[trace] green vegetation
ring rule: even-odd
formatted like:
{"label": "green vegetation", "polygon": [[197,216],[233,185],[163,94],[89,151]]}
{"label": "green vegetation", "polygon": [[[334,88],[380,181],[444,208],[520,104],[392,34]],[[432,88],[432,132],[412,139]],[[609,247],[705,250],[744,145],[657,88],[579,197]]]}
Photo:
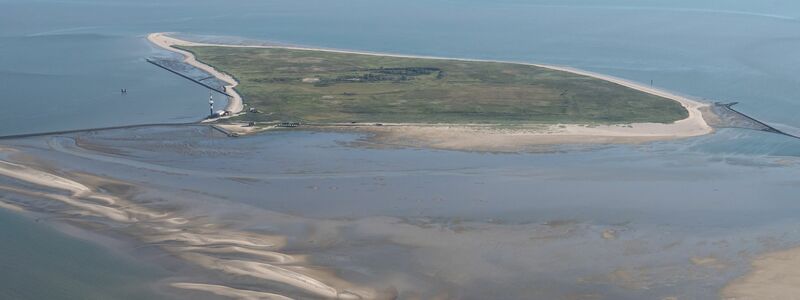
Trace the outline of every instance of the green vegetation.
{"label": "green vegetation", "polygon": [[545,123],[614,124],[638,122],[654,122],[667,123],[686,118],[689,114],[678,102],[635,90],[599,79],[527,65],[504,63],[404,58],[304,50],[195,46],[182,48],[195,54],[197,59],[235,76],[241,82],[237,89],[251,107],[257,108],[262,113],[250,113],[236,118],[243,121],[363,122],[448,123],[485,123],[500,124]]}

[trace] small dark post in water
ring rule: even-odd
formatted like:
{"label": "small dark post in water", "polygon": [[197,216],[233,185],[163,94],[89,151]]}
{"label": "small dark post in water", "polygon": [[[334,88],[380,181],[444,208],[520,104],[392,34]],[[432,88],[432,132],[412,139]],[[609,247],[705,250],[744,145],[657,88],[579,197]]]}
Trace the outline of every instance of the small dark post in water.
{"label": "small dark post in water", "polygon": [[651,78],[651,88],[653,85],[653,80]]}

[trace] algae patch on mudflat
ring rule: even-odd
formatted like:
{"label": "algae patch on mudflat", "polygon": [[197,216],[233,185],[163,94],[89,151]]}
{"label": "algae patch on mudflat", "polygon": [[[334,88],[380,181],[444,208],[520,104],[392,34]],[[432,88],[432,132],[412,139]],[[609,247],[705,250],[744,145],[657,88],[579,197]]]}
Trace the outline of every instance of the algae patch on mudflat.
{"label": "algae patch on mudflat", "polygon": [[387,56],[314,50],[275,48],[252,48],[213,46],[185,46],[180,48],[193,52],[199,60],[234,76],[241,84],[236,88],[244,97],[247,104],[263,113],[236,117],[244,121],[289,121],[341,123],[352,122],[424,123],[543,124],[617,124],[647,122],[669,123],[688,117],[688,112],[678,102],[596,78],[530,65],[509,63]]}

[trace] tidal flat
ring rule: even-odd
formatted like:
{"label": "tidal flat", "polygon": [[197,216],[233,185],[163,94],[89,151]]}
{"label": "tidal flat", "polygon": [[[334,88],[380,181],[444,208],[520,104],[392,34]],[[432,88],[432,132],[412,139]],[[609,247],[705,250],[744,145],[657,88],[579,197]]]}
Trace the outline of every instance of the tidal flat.
{"label": "tidal flat", "polygon": [[729,281],[745,273],[756,254],[800,245],[792,210],[798,206],[793,197],[798,192],[796,159],[746,158],[674,152],[675,143],[652,143],[647,145],[557,149],[552,152],[503,154],[406,148],[360,147],[367,135],[304,131],[275,131],[232,139],[204,126],[171,126],[89,132],[3,141],[2,154],[2,202],[51,217],[46,222],[54,224],[68,223],[88,232],[127,242],[118,250],[152,262],[165,261],[158,291],[173,298],[354,298],[569,299],[714,298]]}

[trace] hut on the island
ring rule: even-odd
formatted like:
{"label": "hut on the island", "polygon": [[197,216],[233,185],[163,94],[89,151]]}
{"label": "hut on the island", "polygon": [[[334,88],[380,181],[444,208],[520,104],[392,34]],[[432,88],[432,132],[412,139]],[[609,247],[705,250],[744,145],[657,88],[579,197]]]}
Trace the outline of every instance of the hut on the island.
{"label": "hut on the island", "polygon": [[225,116],[229,113],[227,111],[223,110],[218,110],[214,112],[213,117],[220,117]]}

